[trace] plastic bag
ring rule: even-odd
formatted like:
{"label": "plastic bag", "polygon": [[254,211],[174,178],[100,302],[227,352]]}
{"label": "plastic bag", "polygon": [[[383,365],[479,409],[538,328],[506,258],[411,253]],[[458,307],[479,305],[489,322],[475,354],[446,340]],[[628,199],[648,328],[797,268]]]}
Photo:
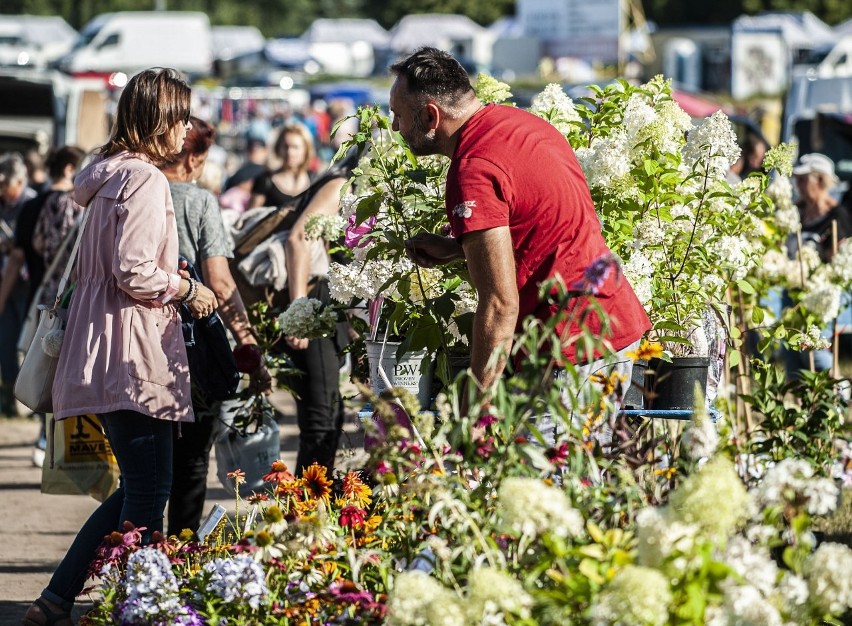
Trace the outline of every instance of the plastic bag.
{"label": "plastic bag", "polygon": [[264,485],[263,476],[269,473],[272,463],[280,458],[280,440],[279,427],[274,419],[272,407],[267,403],[268,408],[244,430],[233,425],[234,415],[223,410],[223,427],[216,436],[214,445],[217,467],[217,477],[224,488],[233,493],[235,486],[235,479],[227,475],[239,469],[244,473],[244,480],[239,486],[239,495],[244,498],[256,491],[260,491]]}
{"label": "plastic bag", "polygon": [[118,486],[120,472],[108,440],[96,415],[85,415],[63,419],[54,423],[53,427],[48,428],[48,439],[47,450],[53,452],[53,463],[45,462],[42,469],[41,491],[46,494],[61,495],[89,495],[102,503]]}

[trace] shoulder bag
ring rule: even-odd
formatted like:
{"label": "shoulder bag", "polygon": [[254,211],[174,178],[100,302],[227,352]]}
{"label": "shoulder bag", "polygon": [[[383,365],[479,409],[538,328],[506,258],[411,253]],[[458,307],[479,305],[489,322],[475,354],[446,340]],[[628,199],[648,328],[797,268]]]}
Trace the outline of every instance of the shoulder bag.
{"label": "shoulder bag", "polygon": [[[206,401],[220,401],[230,399],[236,394],[241,378],[227,332],[221,319],[215,311],[208,316],[198,319],[194,318],[188,306],[181,303],[180,312],[190,374],[190,380],[194,389],[201,393]],[[182,256],[180,262],[186,262],[186,269],[194,280],[201,282],[197,269]]]}
{"label": "shoulder bag", "polygon": [[80,243],[89,214],[87,210],[81,222],[73,248],[61,278],[53,306],[38,305],[40,312],[38,326],[24,358],[14,386],[14,395],[23,404],[35,412],[42,413],[53,413],[52,390],[63,337],[67,311],[61,308],[62,298],[78,253]]}

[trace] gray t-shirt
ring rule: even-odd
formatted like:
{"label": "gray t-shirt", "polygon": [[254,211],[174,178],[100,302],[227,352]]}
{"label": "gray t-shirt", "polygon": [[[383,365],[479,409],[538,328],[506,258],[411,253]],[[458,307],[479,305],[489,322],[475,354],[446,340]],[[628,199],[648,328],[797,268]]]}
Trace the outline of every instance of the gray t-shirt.
{"label": "gray t-shirt", "polygon": [[199,263],[205,259],[215,256],[234,257],[231,241],[226,232],[218,203],[214,196],[208,191],[192,183],[178,182],[169,182],[176,217],[179,243],[179,253],[193,263],[201,273]]}

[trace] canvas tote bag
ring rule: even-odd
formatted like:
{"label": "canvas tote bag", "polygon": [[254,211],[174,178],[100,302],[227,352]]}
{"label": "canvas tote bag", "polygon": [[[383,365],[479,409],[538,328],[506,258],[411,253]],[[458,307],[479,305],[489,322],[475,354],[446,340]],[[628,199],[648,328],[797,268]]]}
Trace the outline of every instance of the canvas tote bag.
{"label": "canvas tote bag", "polygon": [[53,413],[52,391],[62,338],[60,333],[64,328],[66,311],[59,306],[76,259],[88,215],[87,210],[78,231],[75,243],[61,278],[53,306],[39,305],[40,315],[37,329],[22,364],[14,386],[14,395],[23,404],[35,412],[46,413]]}

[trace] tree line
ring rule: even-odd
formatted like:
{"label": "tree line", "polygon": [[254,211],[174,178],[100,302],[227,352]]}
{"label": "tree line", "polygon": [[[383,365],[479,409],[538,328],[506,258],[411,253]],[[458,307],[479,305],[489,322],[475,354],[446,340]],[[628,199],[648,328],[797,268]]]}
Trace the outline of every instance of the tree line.
{"label": "tree line", "polygon": [[[316,18],[373,18],[386,28],[390,28],[406,15],[417,13],[453,13],[466,15],[486,27],[501,17],[515,14],[515,0],[353,0],[2,0],[2,14],[60,15],[78,30],[97,14],[126,10],[151,10],[157,8],[200,11],[207,13],[213,25],[255,25],[268,37],[301,35]],[[685,2],[681,0],[641,0],[646,17],[660,25],[726,24],[742,14],[753,15],[765,10],[782,11],[810,11],[830,25],[834,25],[852,17],[852,2],[848,0],[717,0],[713,2]]]}

